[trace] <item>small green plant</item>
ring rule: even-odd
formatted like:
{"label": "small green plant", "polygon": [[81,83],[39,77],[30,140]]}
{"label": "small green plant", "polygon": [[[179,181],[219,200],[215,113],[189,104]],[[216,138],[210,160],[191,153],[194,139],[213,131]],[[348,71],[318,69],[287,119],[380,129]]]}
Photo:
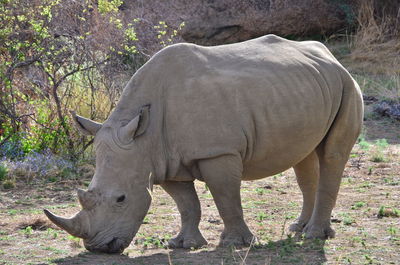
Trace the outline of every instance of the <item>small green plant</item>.
{"label": "small green plant", "polygon": [[11,180],[5,180],[3,183],[3,188],[7,190],[10,189],[14,188],[15,186],[15,181]]}
{"label": "small green plant", "polygon": [[365,151],[369,150],[371,145],[371,144],[366,141],[364,136],[360,136],[359,141],[358,143],[361,149]]}
{"label": "small green plant", "polygon": [[377,163],[385,162],[387,160],[384,154],[384,151],[388,146],[389,145],[386,139],[377,139],[375,143],[375,149],[372,153],[371,157],[371,161]]}
{"label": "small green plant", "polygon": [[6,166],[2,163],[0,163],[0,181],[4,181],[6,178],[8,174],[8,170]]}
{"label": "small green plant", "polygon": [[343,218],[343,223],[344,225],[348,225],[348,226],[353,224],[354,222],[355,224],[355,220],[347,213],[341,213],[341,215]]}
{"label": "small green plant", "polygon": [[381,206],[379,209],[378,213],[378,217],[382,217],[385,216],[385,211],[386,207],[385,206]]}
{"label": "small green plant", "polygon": [[396,236],[398,232],[398,229],[396,227],[390,226],[392,227],[389,227],[387,231],[388,231],[391,236]]}
{"label": "small green plant", "polygon": [[399,209],[383,206],[382,205],[379,209],[378,214],[377,213],[378,218],[389,217],[400,217],[400,210],[397,210]]}
{"label": "small green plant", "polygon": [[400,181],[399,180],[395,180],[395,179],[392,175],[391,177],[387,177],[383,179],[384,183],[389,185],[394,186],[400,185]]}
{"label": "small green plant", "polygon": [[258,195],[262,195],[266,193],[264,192],[267,191],[263,188],[258,187],[255,189]]}
{"label": "small green plant", "polygon": [[377,163],[385,162],[386,159],[385,158],[382,153],[376,153],[376,154],[372,156],[371,161]]}
{"label": "small green plant", "polygon": [[150,218],[147,216],[145,216],[143,220],[142,224],[149,224],[150,222]]}
{"label": "small green plant", "polygon": [[53,176],[49,176],[51,177],[48,177],[47,181],[48,179],[48,181],[53,183],[57,181],[57,177]]}
{"label": "small green plant", "polygon": [[164,239],[160,239],[156,237],[146,237],[143,241],[142,243],[145,248],[148,248],[153,246],[157,248],[164,248]]}
{"label": "small green plant", "polygon": [[352,225],[354,223],[354,219],[352,217],[348,216],[344,218],[343,221],[344,225]]}
{"label": "small green plant", "polygon": [[374,184],[368,181],[365,182],[360,185],[359,184],[359,188],[370,188],[374,186]]}
{"label": "small green plant", "polygon": [[48,236],[54,238],[52,239],[56,239],[58,236],[58,232],[55,230],[51,228],[48,228],[47,230],[47,234]]}
{"label": "small green plant", "polygon": [[343,257],[343,261],[344,259],[348,264],[352,264],[352,261],[350,257]]}
{"label": "small green plant", "polygon": [[27,237],[28,237],[33,234],[33,228],[30,226],[28,226],[22,230],[22,233]]}
{"label": "small green plant", "polygon": [[390,236],[390,240],[396,243],[396,244],[400,244],[400,241],[399,232],[398,228],[391,226],[387,229],[387,233],[388,232]]}
{"label": "small green plant", "polygon": [[80,238],[70,235],[68,235],[67,239],[71,242],[71,246],[76,248],[80,248],[81,247],[80,242]]}
{"label": "small green plant", "polygon": [[54,247],[48,246],[44,247],[41,248],[44,250],[50,251],[56,254],[66,254],[67,252],[66,250],[60,249]]}
{"label": "small green plant", "polygon": [[262,221],[267,218],[267,214],[264,212],[258,212],[257,215],[257,220]]}
{"label": "small green plant", "polygon": [[378,148],[382,149],[382,150],[386,149],[389,145],[386,139],[380,139],[376,140],[376,141],[375,145],[379,147]]}
{"label": "small green plant", "polygon": [[182,22],[177,29],[172,29],[167,25],[165,21],[159,21],[158,25],[153,26],[157,31],[158,34],[157,37],[160,41],[160,43],[162,46],[166,46],[173,43],[174,38],[177,36],[179,31],[183,31],[182,30],[186,23]]}
{"label": "small green plant", "polygon": [[350,158],[355,158],[359,157],[359,154],[353,153],[350,155]]}
{"label": "small green plant", "polygon": [[367,262],[366,264],[373,264],[374,263],[374,259],[367,254],[364,255],[364,256]]}
{"label": "small green plant", "polygon": [[68,240],[75,241],[79,242],[80,240],[80,238],[70,235],[67,236]]}
{"label": "small green plant", "polygon": [[366,247],[366,243],[365,239],[359,236],[355,236],[351,238],[351,242],[354,247],[355,243],[359,243],[364,247]]}
{"label": "small green plant", "polygon": [[360,202],[357,202],[350,208],[354,210],[357,209],[358,209],[366,205],[366,203],[362,201],[358,201]]}
{"label": "small green plant", "polygon": [[9,210],[6,212],[11,216],[13,216],[17,214],[17,210],[13,209]]}

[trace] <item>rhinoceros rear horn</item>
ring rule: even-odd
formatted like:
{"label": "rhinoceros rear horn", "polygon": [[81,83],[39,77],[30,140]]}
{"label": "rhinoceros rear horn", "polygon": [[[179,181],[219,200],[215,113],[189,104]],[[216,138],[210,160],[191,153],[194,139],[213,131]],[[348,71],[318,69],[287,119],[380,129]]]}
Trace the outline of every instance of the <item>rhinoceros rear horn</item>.
{"label": "rhinoceros rear horn", "polygon": [[83,238],[87,237],[88,230],[87,227],[87,220],[84,220],[85,218],[82,211],[75,215],[74,217],[70,218],[65,218],[55,215],[49,211],[45,209],[44,208],[44,212],[49,219],[55,224],[66,231],[70,234],[77,237]]}
{"label": "rhinoceros rear horn", "polygon": [[93,135],[93,137],[102,126],[102,124],[85,118],[78,115],[77,115],[75,111],[70,111],[71,114],[75,125],[78,130],[85,135]]}
{"label": "rhinoceros rear horn", "polygon": [[82,208],[87,210],[91,209],[95,206],[96,200],[95,196],[91,192],[85,191],[81,189],[78,189],[77,192],[78,198]]}

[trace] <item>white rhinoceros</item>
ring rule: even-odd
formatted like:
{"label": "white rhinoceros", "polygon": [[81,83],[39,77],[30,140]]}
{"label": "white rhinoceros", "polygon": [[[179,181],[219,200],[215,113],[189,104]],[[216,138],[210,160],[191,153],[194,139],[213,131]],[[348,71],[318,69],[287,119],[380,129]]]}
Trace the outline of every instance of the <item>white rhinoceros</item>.
{"label": "white rhinoceros", "polygon": [[225,225],[220,244],[249,245],[253,236],[243,219],[240,194],[241,181],[258,179],[273,175],[293,167],[304,199],[302,212],[290,230],[304,232],[307,238],[325,238],[335,236],[330,224],[331,213],[335,204],[344,167],[362,126],[363,104],[359,86],[323,44],[312,41],[297,42],[283,39],[274,35],[269,35],[240,43],[211,47],[183,44],[172,45],[160,51],[135,74],[125,88],[119,102],[110,117],[102,124],[74,115],[77,126],[84,134],[95,135],[96,171],[87,191],[79,190],[78,195],[82,210],[70,219],[59,217],[45,210],[46,215],[57,225],[73,235],[82,238],[87,250],[113,253],[120,252],[130,244],[149,208],[151,200],[148,188],[155,184],[161,185],[174,199],[181,215],[181,232],[169,242],[169,247],[182,248],[198,247],[207,243],[198,228],[201,214],[200,205],[193,183],[196,179],[205,182],[209,188]]}

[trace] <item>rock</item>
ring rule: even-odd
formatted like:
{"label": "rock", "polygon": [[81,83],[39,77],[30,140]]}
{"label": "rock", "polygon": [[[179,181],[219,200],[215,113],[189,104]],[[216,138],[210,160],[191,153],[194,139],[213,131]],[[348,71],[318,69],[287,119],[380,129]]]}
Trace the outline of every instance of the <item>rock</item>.
{"label": "rock", "polygon": [[379,115],[391,118],[400,121],[400,103],[392,101],[388,101],[384,100],[384,101],[377,103],[374,108],[374,112],[378,113]]}
{"label": "rock", "polygon": [[286,36],[298,36],[320,34],[328,34],[344,28],[354,21],[355,17],[353,10],[356,5],[356,0],[340,0],[336,1],[324,0],[251,0],[247,1],[239,0],[178,0],[162,1],[149,0],[145,1],[125,1],[121,11],[127,21],[139,18],[149,24],[155,24],[159,21],[164,21],[172,27],[177,28],[181,22],[185,22],[185,26],[180,33],[182,38],[186,41],[206,45],[212,45],[242,41],[270,33]]}

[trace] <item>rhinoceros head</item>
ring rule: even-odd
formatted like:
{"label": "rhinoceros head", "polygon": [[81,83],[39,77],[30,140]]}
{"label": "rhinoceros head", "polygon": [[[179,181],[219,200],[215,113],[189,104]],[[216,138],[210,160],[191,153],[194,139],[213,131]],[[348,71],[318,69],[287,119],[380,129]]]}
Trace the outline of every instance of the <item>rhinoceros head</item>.
{"label": "rhinoceros head", "polygon": [[149,208],[151,200],[150,190],[153,183],[149,174],[151,170],[149,158],[145,153],[150,153],[146,149],[144,131],[146,130],[149,118],[149,107],[144,107],[139,115],[129,121],[122,122],[119,126],[110,126],[107,122],[103,125],[76,115],[72,114],[79,130],[87,135],[95,135],[96,161],[96,171],[87,191],[78,190],[78,199],[83,209],[70,219],[57,216],[46,210],[43,211],[51,221],[74,236],[82,238],[85,246],[89,251],[113,253],[120,253],[128,246],[138,230]]}

